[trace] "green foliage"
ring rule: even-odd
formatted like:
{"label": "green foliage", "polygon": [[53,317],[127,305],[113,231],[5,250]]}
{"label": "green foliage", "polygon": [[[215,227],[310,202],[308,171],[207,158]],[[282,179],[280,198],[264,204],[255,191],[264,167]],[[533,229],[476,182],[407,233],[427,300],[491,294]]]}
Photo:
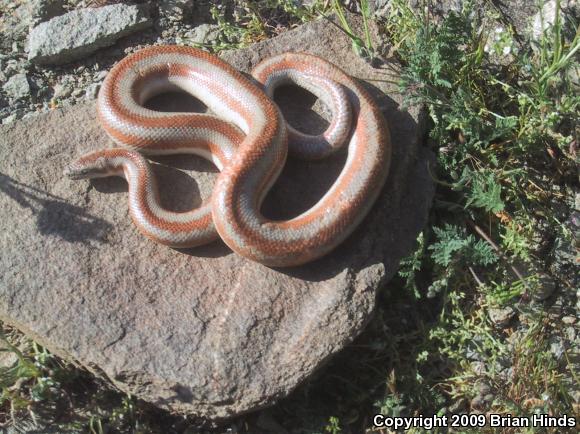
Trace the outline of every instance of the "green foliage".
{"label": "green foliage", "polygon": [[371,10],[368,0],[361,0],[357,3],[359,4],[363,21],[363,30],[364,34],[362,38],[356,35],[356,34],[352,29],[346,17],[344,6],[340,0],[332,0],[332,7],[338,18],[342,29],[351,40],[354,51],[360,56],[368,60],[373,60],[377,54],[373,45],[369,26],[369,22],[371,18]]}
{"label": "green foliage", "polygon": [[326,6],[321,2],[315,1],[307,6],[299,4],[292,0],[277,1],[273,0],[244,0],[236,2],[235,11],[230,10],[228,3],[215,2],[210,9],[212,20],[219,26],[217,39],[209,45],[200,46],[216,53],[225,50],[247,47],[251,44],[276,35],[279,31],[311,20],[324,11]]}
{"label": "green foliage", "polygon": [[339,418],[335,417],[336,416],[331,416],[327,425],[325,428],[325,432],[332,434],[338,434],[342,433],[342,429],[340,427],[340,423]]}
{"label": "green foliage", "polygon": [[497,257],[490,246],[481,240],[476,240],[473,235],[467,235],[464,229],[452,225],[446,224],[444,228],[440,228],[434,227],[433,229],[437,237],[437,241],[429,246],[429,250],[433,252],[431,257],[436,264],[446,268],[453,265],[463,265],[467,264],[484,266],[489,265],[497,261]]}
{"label": "green foliage", "polygon": [[493,173],[483,171],[473,179],[471,188],[468,194],[466,205],[466,207],[473,206],[495,214],[503,210],[505,206],[501,198],[501,186],[496,181],[496,179]]}
{"label": "green foliage", "polygon": [[[399,40],[398,54],[406,63],[400,89],[406,96],[406,104],[426,104],[432,123],[431,138],[439,149],[440,174],[463,173],[462,178],[472,179],[471,183],[458,183],[451,177],[455,190],[464,192],[465,203],[495,213],[504,209],[505,197],[517,203],[524,194],[522,186],[515,182],[514,175],[526,162],[535,166],[544,159],[546,149],[557,145],[564,155],[562,163],[571,166],[574,162],[568,146],[572,143],[580,98],[577,93],[571,91],[567,71],[573,66],[572,62],[580,44],[578,31],[570,42],[566,43],[558,23],[542,38],[540,53],[530,50],[514,58],[502,70],[489,60],[492,55],[485,50],[496,52],[498,47],[497,39],[490,47],[487,37],[495,32],[490,17],[479,17],[467,1],[465,10],[459,14],[451,12],[438,27],[431,24],[426,15],[412,16],[417,24],[398,27],[392,25],[395,40]],[[502,29],[501,40],[503,51],[510,53],[516,50],[511,48],[515,43],[509,29]],[[409,20],[409,11],[403,7],[395,19]]]}
{"label": "green foliage", "polygon": [[426,248],[426,242],[424,232],[421,232],[417,239],[418,246],[412,254],[401,261],[398,274],[405,279],[405,287],[412,290],[413,293],[416,298],[420,298],[420,293],[416,281],[417,277],[417,273],[421,270]]}
{"label": "green foliage", "polygon": [[[456,215],[453,219],[473,220],[498,240],[499,247],[507,256],[531,262],[537,257],[532,240],[536,236],[530,228],[536,227],[538,217],[554,228],[562,227],[558,217],[548,210],[545,191],[552,188],[551,181],[545,178],[543,186],[538,186],[537,173],[559,171],[562,182],[574,183],[573,173],[576,162],[570,147],[574,142],[580,96],[571,90],[568,70],[578,65],[573,61],[580,45],[580,38],[577,28],[566,36],[559,20],[546,30],[540,41],[520,45],[516,44],[512,31],[496,24],[498,16],[488,10],[484,12],[475,9],[472,2],[464,2],[464,9],[459,13],[451,12],[437,24],[420,8],[412,11],[404,0],[394,0],[387,29],[394,42],[397,54],[405,65],[400,84],[406,105],[421,104],[426,106],[432,125],[430,132],[431,142],[437,151],[438,164],[436,174],[440,185],[439,208]],[[420,253],[426,250],[424,245],[410,258],[413,274],[419,271],[418,260],[422,257],[425,264],[431,260],[442,267],[431,285],[431,295],[453,283],[454,270],[442,270],[447,266],[464,267],[458,273],[465,273],[469,267],[488,266],[494,262],[481,262],[476,253],[487,254],[482,248],[489,240],[475,242],[473,235],[451,231],[446,221],[450,215],[440,215],[446,234],[440,229],[435,229],[438,240],[426,249],[433,252],[431,259]],[[546,211],[541,216],[529,214],[531,208],[542,208]],[[409,262],[403,262],[403,277],[410,277]],[[454,253],[463,260],[451,262]],[[510,287],[511,283],[505,282],[499,286]],[[493,279],[502,270],[495,269]]]}
{"label": "green foliage", "polygon": [[527,288],[526,283],[533,279],[529,279],[523,280],[498,282],[492,281],[486,292],[486,300],[489,305],[499,305],[497,306],[507,305],[512,300],[524,294]]}
{"label": "green foliage", "polygon": [[[571,202],[578,187],[576,171],[580,96],[573,86],[570,71],[578,67],[580,40],[577,23],[555,21],[537,41],[515,37],[512,28],[504,24],[496,9],[469,1],[463,2],[463,10],[436,19],[423,8],[409,8],[407,0],[393,0],[386,26],[394,51],[404,65],[400,85],[406,106],[423,105],[431,122],[430,143],[437,156],[437,165],[431,171],[439,187],[429,226],[421,235],[416,251],[403,261],[400,272],[404,286],[414,294],[426,293],[428,297],[437,297],[444,307],[417,357],[418,368],[428,369],[439,361],[448,363],[450,371],[442,382],[430,378],[432,387],[445,387],[449,396],[473,398],[482,377],[492,384],[506,384],[500,361],[511,358],[513,387],[494,389],[495,412],[529,415],[529,400],[551,402],[542,411],[555,411],[551,405],[559,406],[559,412],[571,411],[569,395],[560,388],[543,385],[538,373],[542,371],[561,386],[562,379],[549,351],[540,351],[532,355],[533,347],[510,346],[489,319],[488,310],[497,307],[514,306],[538,342],[546,342],[549,331],[541,326],[546,320],[529,307],[522,308],[539,285],[536,270],[550,270],[544,247],[553,239],[566,240],[571,246],[576,238],[562,222],[571,212],[566,204]],[[554,273],[552,277],[568,285],[563,275]],[[383,401],[393,407],[397,400],[392,397]]]}

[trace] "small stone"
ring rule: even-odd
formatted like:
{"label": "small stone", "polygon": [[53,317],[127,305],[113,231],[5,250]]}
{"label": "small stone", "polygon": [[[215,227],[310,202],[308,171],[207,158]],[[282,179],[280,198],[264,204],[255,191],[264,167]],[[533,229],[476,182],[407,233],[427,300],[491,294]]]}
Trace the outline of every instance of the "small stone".
{"label": "small stone", "polygon": [[550,351],[559,362],[563,359],[565,352],[565,344],[563,340],[558,336],[552,336],[549,341],[550,345]]}
{"label": "small stone", "polygon": [[20,99],[25,98],[30,95],[31,91],[30,85],[27,76],[23,72],[18,74],[14,75],[3,85],[3,89],[10,98],[16,99]]}
{"label": "small stone", "polygon": [[498,369],[507,368],[511,366],[512,362],[511,357],[507,354],[503,354],[498,357],[497,358],[496,363],[498,367]]}
{"label": "small stone", "polygon": [[567,340],[571,342],[575,341],[576,337],[576,331],[575,327],[566,327],[563,334]]}
{"label": "small stone", "polygon": [[100,84],[95,83],[90,85],[89,85],[85,93],[85,97],[87,100],[91,100],[96,99],[100,88]]}
{"label": "small stone", "polygon": [[108,71],[100,71],[94,76],[94,80],[97,81],[103,81],[106,77],[108,75]]}
{"label": "small stone", "polygon": [[121,37],[148,27],[152,24],[145,5],[135,5],[116,4],[103,7],[75,10],[40,24],[32,29],[29,36],[29,60],[38,64],[61,64],[82,58],[100,48],[111,45]]}
{"label": "small stone", "polygon": [[62,99],[66,98],[71,95],[72,91],[71,87],[64,84],[58,84],[54,86],[54,91],[53,98],[56,99]]}
{"label": "small stone", "polygon": [[36,95],[37,98],[41,98],[49,95],[50,93],[50,89],[48,86],[40,84],[37,88],[38,88]]}
{"label": "small stone", "polygon": [[486,370],[486,366],[484,362],[478,361],[474,361],[470,364],[473,372],[478,375],[482,376],[485,374]]}
{"label": "small stone", "polygon": [[38,116],[40,114],[37,112],[28,112],[30,113],[26,113],[22,118],[22,120],[30,119]]}
{"label": "small stone", "polygon": [[507,325],[515,315],[516,313],[512,307],[506,306],[507,307],[495,308],[489,308],[488,313],[491,320],[494,324],[500,327],[503,327]]}
{"label": "small stone", "polygon": [[450,413],[459,414],[463,413],[466,411],[468,402],[465,398],[461,398],[455,402],[450,406],[449,407],[449,411]]}
{"label": "small stone", "polygon": [[572,325],[576,323],[576,318],[573,316],[565,316],[561,318],[563,323],[568,325]]}
{"label": "small stone", "polygon": [[209,24],[201,24],[186,34],[184,38],[190,43],[194,44],[205,45],[203,44],[209,45],[217,39],[219,35],[219,25]]}
{"label": "small stone", "polygon": [[539,273],[539,280],[536,292],[533,293],[533,297],[538,301],[543,301],[550,297],[554,292],[557,286],[556,281],[552,277],[545,273]]}
{"label": "small stone", "polygon": [[[18,357],[15,352],[9,351],[0,351],[0,368],[8,369],[14,366],[18,361]],[[4,350],[6,350],[3,345],[1,348]]]}
{"label": "small stone", "polygon": [[472,399],[470,403],[471,408],[474,409],[480,409],[484,407],[485,403],[483,396],[479,395],[478,395]]}
{"label": "small stone", "polygon": [[491,392],[491,388],[486,382],[482,381],[480,381],[477,386],[478,386],[478,390],[480,395],[485,395]]}
{"label": "small stone", "polygon": [[2,124],[10,124],[14,122],[14,121],[18,119],[18,117],[17,113],[13,113],[3,119],[2,120]]}
{"label": "small stone", "polygon": [[193,7],[193,0],[161,0],[159,3],[159,11],[161,16],[168,17],[172,21],[180,21],[187,17],[187,16],[191,14]]}
{"label": "small stone", "polygon": [[4,69],[4,73],[9,77],[21,71],[20,65],[18,63],[15,59],[9,59],[6,63],[6,65]]}

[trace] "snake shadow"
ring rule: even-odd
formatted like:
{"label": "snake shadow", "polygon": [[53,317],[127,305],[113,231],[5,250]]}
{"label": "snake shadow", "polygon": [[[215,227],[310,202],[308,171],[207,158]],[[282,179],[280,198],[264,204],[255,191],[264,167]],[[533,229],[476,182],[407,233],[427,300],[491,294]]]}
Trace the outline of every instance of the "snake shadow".
{"label": "snake shadow", "polygon": [[57,236],[65,241],[72,243],[88,243],[92,241],[99,243],[104,243],[108,232],[113,228],[112,224],[87,212],[83,208],[67,203],[64,199],[32,186],[23,183],[7,175],[0,173],[0,192],[13,200],[21,207],[31,210],[35,216],[37,229],[40,234]]}

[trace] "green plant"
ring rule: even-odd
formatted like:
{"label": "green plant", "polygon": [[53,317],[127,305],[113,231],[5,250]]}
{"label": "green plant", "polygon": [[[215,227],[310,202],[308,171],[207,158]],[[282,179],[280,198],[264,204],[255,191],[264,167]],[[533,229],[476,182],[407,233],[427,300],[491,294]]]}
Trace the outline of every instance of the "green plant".
{"label": "green plant", "polygon": [[[407,105],[423,105],[431,121],[430,144],[437,156],[437,165],[431,170],[438,187],[429,227],[419,236],[417,250],[403,261],[400,273],[408,290],[440,299],[443,309],[417,357],[418,369],[445,362],[450,371],[446,379],[429,378],[432,387],[444,387],[450,397],[473,397],[482,378],[498,387],[495,400],[487,404],[499,411],[509,411],[515,414],[530,414],[530,401],[544,402],[546,411],[571,411],[570,398],[561,386],[552,387],[537,374],[542,371],[558,385],[564,381],[545,343],[554,331],[543,326],[545,317],[518,307],[516,311],[530,329],[524,342],[538,341],[537,353],[530,357],[535,348],[518,346],[515,352],[488,318],[489,308],[513,306],[515,301],[527,303],[539,287],[538,270],[551,272],[544,246],[552,239],[562,239],[573,244],[576,236],[563,222],[569,212],[570,194],[579,187],[575,174],[579,95],[573,90],[569,73],[576,66],[580,42],[577,24],[568,22],[567,32],[558,17],[537,41],[530,39],[518,42],[510,27],[503,25],[494,7],[479,9],[470,1],[463,2],[463,10],[439,18],[432,15],[429,8],[411,9],[405,0],[393,0],[385,27],[393,48],[403,65],[400,87]],[[501,365],[509,358],[518,370],[514,380],[518,386],[507,391],[499,386],[505,382],[506,371]],[[559,274],[552,277],[569,286],[567,278]]]}
{"label": "green plant", "polygon": [[[390,29],[398,54],[405,65],[401,82],[401,90],[406,96],[406,104],[425,104],[432,122],[431,139],[438,152],[437,180],[441,188],[439,207],[469,220],[484,221],[480,226],[486,228],[492,236],[500,239],[499,246],[506,254],[531,262],[535,259],[532,228],[538,216],[530,216],[530,207],[546,210],[541,218],[558,228],[562,226],[557,216],[549,210],[543,188],[538,186],[537,173],[553,169],[554,163],[548,158],[556,158],[562,182],[571,182],[575,159],[569,148],[574,139],[580,97],[570,90],[566,74],[580,45],[578,30],[570,41],[565,40],[558,20],[544,34],[537,50],[511,49],[514,41],[508,30],[502,29],[502,37],[489,42],[493,20],[477,17],[470,2],[466,2],[462,13],[451,13],[438,25],[434,25],[427,13],[411,11],[403,1],[396,1],[391,11]],[[499,41],[507,54],[520,53],[501,69],[496,68],[487,51],[497,52]],[[458,240],[446,239],[451,248],[458,246]],[[438,250],[445,247],[438,242]],[[549,180],[543,184],[549,189]]]}
{"label": "green plant", "polygon": [[288,28],[306,22],[315,18],[325,10],[325,6],[320,2],[316,1],[307,6],[299,4],[291,0],[276,1],[272,0],[241,0],[235,2],[235,12],[229,10],[228,4],[218,3],[211,6],[210,10],[211,18],[218,26],[218,35],[215,41],[208,45],[204,44],[195,44],[215,52],[226,50],[246,47],[251,44],[271,37]]}
{"label": "green plant", "polygon": [[351,40],[354,51],[360,56],[368,60],[373,60],[376,56],[376,52],[372,40],[369,24],[371,17],[371,12],[368,0],[360,0],[359,2],[363,24],[363,36],[362,38],[356,35],[349,23],[347,19],[344,7],[340,0],[332,0],[332,7],[339,20],[341,29]]}
{"label": "green plant", "polygon": [[342,431],[340,427],[340,422],[338,418],[332,415],[329,419],[327,426],[325,428],[325,432],[327,432],[331,434],[340,434]]}

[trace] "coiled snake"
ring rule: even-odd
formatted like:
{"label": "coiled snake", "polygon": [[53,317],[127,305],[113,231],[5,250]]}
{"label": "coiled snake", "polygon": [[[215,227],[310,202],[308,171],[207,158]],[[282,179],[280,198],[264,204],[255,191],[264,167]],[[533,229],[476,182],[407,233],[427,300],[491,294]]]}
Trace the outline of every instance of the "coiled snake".
{"label": "coiled snake", "polygon": [[[67,167],[65,174],[74,179],[124,175],[129,185],[129,207],[132,219],[142,233],[160,243],[175,247],[190,247],[210,242],[219,236],[233,250],[241,255],[269,266],[293,266],[308,262],[324,255],[341,243],[363,219],[375,201],[388,173],[391,148],[388,127],[376,103],[357,81],[332,64],[316,56],[299,53],[285,53],[264,60],[251,72],[258,85],[220,59],[198,49],[174,46],[154,46],[139,51],[127,57],[114,66],[103,83],[97,101],[98,117],[107,134],[121,147],[97,151],[81,157]],[[288,151],[299,158],[320,159],[334,153],[344,145],[348,146],[346,164],[331,188],[314,206],[298,216],[284,221],[267,220],[260,212],[261,202],[284,166]],[[171,154],[194,153],[214,162],[220,171],[210,200],[189,212],[172,212],[160,207],[156,184],[145,155]],[[275,88],[290,82],[305,88],[321,99],[332,111],[333,117],[327,130],[319,136],[306,135],[289,126],[272,98]],[[142,106],[152,96],[176,89],[187,92],[202,101],[214,114],[159,112]]]}

